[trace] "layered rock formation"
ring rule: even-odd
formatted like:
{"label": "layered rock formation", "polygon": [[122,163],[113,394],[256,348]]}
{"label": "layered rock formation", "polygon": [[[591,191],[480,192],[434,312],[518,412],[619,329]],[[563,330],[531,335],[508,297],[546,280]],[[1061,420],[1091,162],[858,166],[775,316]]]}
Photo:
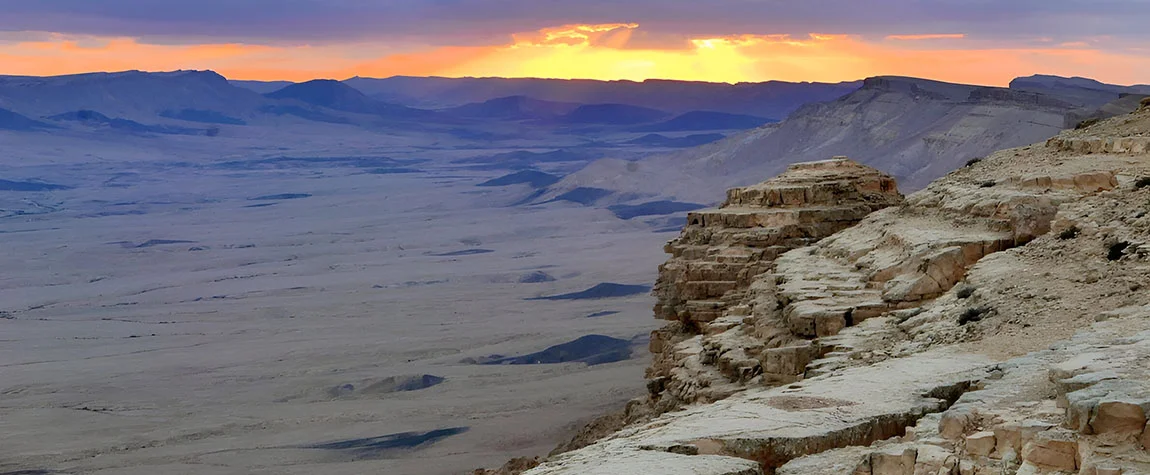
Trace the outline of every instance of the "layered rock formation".
{"label": "layered rock formation", "polygon": [[[732,191],[725,208],[692,214],[682,236],[667,247],[673,256],[661,270],[656,315],[675,321],[654,335],[648,397],[629,406],[631,426],[593,445],[551,458],[529,474],[637,473],[874,475],[1075,473],[1096,475],[1150,473],[1150,385],[1150,176],[1150,153],[1131,144],[1150,133],[1150,110],[1061,134],[1044,144],[1003,151],[948,175],[902,202],[880,175],[844,161],[800,166],[761,186]],[[802,216],[828,216],[822,206],[858,210],[840,214],[842,221],[803,227]],[[820,232],[872,211],[857,224],[819,240]],[[803,182],[802,200],[785,203],[783,190]],[[813,191],[829,180],[840,184],[829,196]],[[828,172],[817,179],[798,179],[804,170]],[[738,211],[747,202],[760,203],[754,210]],[[828,169],[856,172],[833,175]]]}
{"label": "layered rock formation", "polygon": [[[856,224],[873,211],[903,202],[892,177],[841,157],[832,160],[794,164],[781,175],[758,185],[730,190],[726,202],[719,208],[688,213],[688,223],[680,237],[667,244],[666,250],[672,257],[661,268],[654,292],[659,300],[654,309],[656,317],[675,322],[653,333],[650,348],[656,359],[648,374],[653,400],[668,394],[659,406],[662,412],[685,402],[718,400],[764,372],[778,380],[789,380],[802,373],[811,348],[801,333],[794,336],[782,327],[765,324],[743,328],[744,319],[764,320],[764,315],[753,315],[755,297],[764,292],[764,285],[752,286],[758,277],[772,269],[774,261],[786,251],[805,246]],[[743,331],[741,341],[730,342],[713,337],[736,327]],[[831,335],[836,324],[823,321],[819,331]]]}

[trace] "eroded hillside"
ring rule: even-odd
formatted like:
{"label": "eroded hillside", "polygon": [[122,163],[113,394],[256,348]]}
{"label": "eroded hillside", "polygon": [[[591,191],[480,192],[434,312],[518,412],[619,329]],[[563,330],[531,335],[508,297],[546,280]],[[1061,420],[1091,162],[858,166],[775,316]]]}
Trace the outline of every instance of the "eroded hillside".
{"label": "eroded hillside", "polygon": [[962,85],[899,77],[868,78],[861,89],[836,100],[804,106],[782,122],[746,132],[700,147],[636,162],[606,159],[597,161],[553,187],[555,194],[577,187],[592,187],[666,199],[702,203],[716,203],[724,189],[752,184],[755,178],[778,175],[791,163],[819,160],[838,155],[847,155],[859,162],[893,175],[904,189],[917,190],[970,160],[1001,149],[1034,143],[1055,135],[1065,127],[1068,115],[1085,107],[1092,110],[1100,104],[1051,88],[1040,92]]}
{"label": "eroded hillside", "polygon": [[[672,257],[660,270],[656,316],[673,321],[651,337],[655,361],[648,371],[650,395],[632,402],[623,416],[629,427],[586,447],[559,455],[527,473],[535,475],[633,473],[688,474],[1032,474],[1039,473],[1130,474],[1150,472],[1148,413],[1150,403],[1150,107],[1059,136],[1040,144],[1001,151],[956,171],[902,200],[881,174],[842,160],[795,166],[779,178],[754,187],[732,190],[724,208],[692,213],[681,237],[667,246]],[[829,212],[845,229],[822,239]],[[794,179],[820,170],[817,179]]]}

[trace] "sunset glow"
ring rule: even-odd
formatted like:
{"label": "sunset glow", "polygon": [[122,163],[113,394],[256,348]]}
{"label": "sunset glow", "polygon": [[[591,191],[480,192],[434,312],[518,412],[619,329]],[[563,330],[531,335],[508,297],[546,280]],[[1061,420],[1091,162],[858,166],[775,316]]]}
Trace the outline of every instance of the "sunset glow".
{"label": "sunset glow", "polygon": [[1150,63],[1148,57],[1097,48],[1087,41],[1044,44],[1041,39],[1026,45],[992,44],[961,33],[887,35],[878,39],[822,32],[799,35],[726,35],[703,37],[651,36],[636,23],[564,25],[508,35],[508,40],[500,44],[427,46],[365,41],[309,44],[154,44],[136,38],[38,34],[35,39],[0,42],[0,74],[53,75],[94,71],[210,69],[235,79],[284,80],[298,81],[321,77],[342,79],[353,76],[485,76],[645,80],[653,78],[721,82],[780,80],[795,81],[843,81],[878,75],[904,75],[975,84],[1002,85],[1017,76],[1033,74],[1088,75],[1103,81],[1124,84],[1145,82]]}

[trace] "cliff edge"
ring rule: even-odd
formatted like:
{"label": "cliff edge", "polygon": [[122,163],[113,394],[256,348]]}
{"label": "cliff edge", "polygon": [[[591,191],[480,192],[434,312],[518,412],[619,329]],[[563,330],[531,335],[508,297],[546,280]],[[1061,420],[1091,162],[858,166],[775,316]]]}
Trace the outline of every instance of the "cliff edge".
{"label": "cliff edge", "polygon": [[889,176],[845,159],[797,164],[769,182],[730,191],[722,208],[691,213],[682,235],[666,246],[671,258],[660,268],[655,315],[670,323],[652,334],[647,396],[631,402],[619,418],[625,428],[594,443],[555,456],[525,473],[533,475],[650,473],[667,474],[844,474],[865,475],[1075,473],[1097,475],[1150,473],[1150,220],[1150,107],[1060,135],[1044,143],[998,152],[952,173],[904,199]]}

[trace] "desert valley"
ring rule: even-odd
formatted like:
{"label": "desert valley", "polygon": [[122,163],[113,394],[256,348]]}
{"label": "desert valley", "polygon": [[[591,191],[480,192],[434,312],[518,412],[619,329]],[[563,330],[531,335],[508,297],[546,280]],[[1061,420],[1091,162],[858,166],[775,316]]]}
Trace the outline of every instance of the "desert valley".
{"label": "desert valley", "polygon": [[[1124,437],[1146,438],[1132,407],[1147,411],[1147,262],[1150,86],[1116,86],[1082,78],[1023,76],[1002,89],[888,75],[841,83],[625,81],[407,77],[291,82],[231,81],[211,71],[131,72],[44,77],[0,76],[0,400],[0,474],[458,474],[524,457],[502,471],[544,474],[999,473],[1008,448],[1018,465],[1061,470],[1092,474],[1142,473],[1150,464]],[[1036,449],[1012,426],[1037,420],[1044,424]],[[561,444],[572,451],[537,461]],[[1062,372],[1045,384],[1048,365]]]}

